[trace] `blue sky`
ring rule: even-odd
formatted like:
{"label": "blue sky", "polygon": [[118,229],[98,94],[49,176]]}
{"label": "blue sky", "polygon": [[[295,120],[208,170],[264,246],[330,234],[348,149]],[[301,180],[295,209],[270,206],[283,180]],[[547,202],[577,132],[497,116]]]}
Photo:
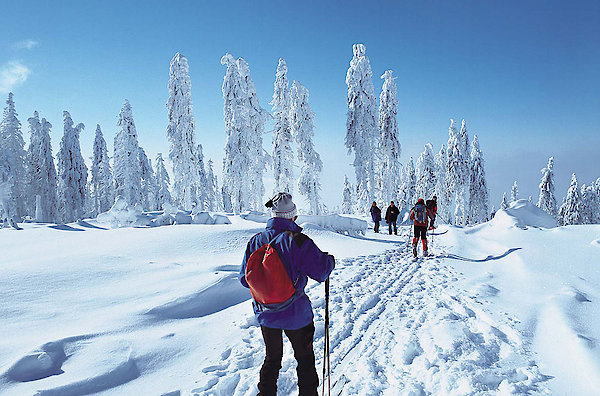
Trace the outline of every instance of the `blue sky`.
{"label": "blue sky", "polygon": [[[62,133],[62,110],[69,110],[75,122],[87,124],[81,138],[83,156],[90,157],[96,123],[101,125],[111,150],[118,114],[124,99],[131,101],[140,142],[152,159],[159,152],[168,153],[166,103],[169,62],[174,53],[180,50],[189,60],[198,139],[220,173],[225,137],[222,115],[221,83],[226,68],[218,63],[225,51],[248,60],[262,106],[269,109],[278,57],[287,59],[289,80],[300,80],[310,91],[310,102],[316,115],[315,144],[324,161],[323,195],[329,207],[340,203],[344,173],[353,178],[352,159],[344,147],[346,112],[345,76],[355,42],[364,43],[373,68],[376,96],[381,88],[383,71],[391,68],[398,79],[399,127],[403,163],[412,155],[416,160],[425,143],[432,142],[435,152],[447,139],[449,118],[466,119],[470,133],[477,133],[484,153],[492,203],[498,206],[501,196],[517,179],[522,197],[536,196],[540,170],[554,154],[558,196],[563,197],[573,171],[581,182],[589,183],[600,175],[596,157],[600,151],[600,2],[591,1],[397,1],[291,2],[241,1],[214,2],[200,1],[156,2],[92,1],[12,2],[3,4],[3,33],[0,37],[0,91],[12,88],[27,142],[27,119],[36,109],[53,124],[52,140],[55,152]],[[265,135],[265,147],[270,148],[271,135]]]}

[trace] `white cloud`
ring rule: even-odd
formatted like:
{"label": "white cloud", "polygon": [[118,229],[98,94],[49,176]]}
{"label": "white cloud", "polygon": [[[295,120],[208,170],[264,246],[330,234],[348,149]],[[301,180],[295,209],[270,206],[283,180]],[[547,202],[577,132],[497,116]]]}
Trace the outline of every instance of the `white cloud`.
{"label": "white cloud", "polygon": [[39,44],[37,41],[31,39],[27,39],[14,43],[12,46],[17,49],[25,49],[29,50],[33,48]]}
{"label": "white cloud", "polygon": [[5,94],[11,91],[15,87],[25,82],[31,73],[31,71],[29,68],[18,61],[13,61],[6,63],[0,67],[0,93]]}

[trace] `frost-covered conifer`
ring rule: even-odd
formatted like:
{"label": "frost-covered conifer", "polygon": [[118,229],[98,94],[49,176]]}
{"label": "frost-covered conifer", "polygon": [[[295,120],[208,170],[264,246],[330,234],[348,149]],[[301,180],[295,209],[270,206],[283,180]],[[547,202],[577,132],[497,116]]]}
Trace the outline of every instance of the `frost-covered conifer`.
{"label": "frost-covered conifer", "polygon": [[92,214],[95,215],[108,211],[114,202],[113,178],[108,155],[107,145],[101,130],[100,125],[97,125],[93,149],[93,154],[91,172],[91,188]]}
{"label": "frost-covered conifer", "polygon": [[346,81],[348,87],[347,96],[348,103],[347,126],[347,132],[345,140],[345,144],[351,154],[353,150],[355,154],[354,164],[358,194],[358,201],[357,206],[362,208],[367,207],[373,199],[376,187],[374,178],[375,170],[375,152],[377,131],[376,100],[372,78],[372,72],[369,60],[366,55],[366,46],[362,44],[353,44],[353,57],[347,72]]}
{"label": "frost-covered conifer", "polygon": [[488,191],[485,173],[483,156],[480,147],[477,135],[474,135],[472,143],[470,158],[471,169],[470,173],[471,177],[470,184],[470,196],[469,203],[470,207],[469,214],[469,224],[477,224],[487,221],[489,213],[488,210]]}
{"label": "frost-covered conifer", "polygon": [[445,145],[442,145],[438,153],[436,154],[434,159],[436,167],[436,178],[435,195],[437,196],[438,208],[437,217],[446,221],[448,221],[448,191],[446,185],[446,174],[447,158]]}
{"label": "frost-covered conifer", "polygon": [[352,187],[346,175],[344,181],[343,198],[341,208],[341,213],[346,214],[353,213],[353,196],[352,198],[353,192]]}
{"label": "frost-covered conifer", "polygon": [[195,124],[191,94],[191,83],[187,58],[178,52],[173,57],[170,64],[170,76],[168,84],[169,96],[166,106],[168,111],[169,123],[167,127],[167,137],[170,143],[169,158],[173,165],[173,176],[174,180],[172,188],[174,202],[180,207],[189,210],[203,203],[199,202],[198,192],[200,188],[197,153],[197,147],[195,141]]}
{"label": "frost-covered conifer", "polygon": [[249,179],[250,189],[249,204],[252,209],[261,211],[263,208],[265,189],[263,181],[263,174],[266,168],[268,155],[263,148],[263,141],[264,127],[268,114],[266,110],[261,107],[255,86],[250,74],[250,69],[248,63],[242,58],[238,58],[237,65],[246,99],[245,106],[248,112],[248,131],[247,136],[249,140],[249,157],[252,166],[249,170]]}
{"label": "frost-covered conifer", "polygon": [[63,222],[71,222],[81,218],[85,215],[86,201],[88,199],[87,184],[87,168],[81,153],[79,137],[81,132],[84,128],[84,124],[80,123],[75,126],[69,113],[65,111],[63,112],[64,122],[64,134],[61,140],[59,151],[57,155],[58,169],[58,188],[59,210],[61,214],[61,218]]}
{"label": "frost-covered conifer", "polygon": [[50,138],[50,130],[52,126],[44,117],[40,122],[38,111],[35,111],[33,117],[28,119],[30,130],[30,143],[27,154],[27,196],[29,197],[28,206],[28,213],[35,214],[36,221],[41,222],[54,222],[58,221],[58,210],[57,177],[52,154],[52,150]]}
{"label": "frost-covered conifer", "polygon": [[210,190],[206,173],[204,162],[204,158],[202,145],[198,144],[196,152],[198,161],[197,167],[198,171],[198,198],[199,206],[201,210],[208,210],[210,203]]}
{"label": "frost-covered conifer", "polygon": [[517,181],[515,180],[513,185],[511,188],[511,199],[510,201],[511,203],[516,201],[519,199],[518,196],[518,188]]}
{"label": "frost-covered conifer", "polygon": [[415,199],[421,198],[425,200],[430,199],[435,193],[436,178],[435,165],[431,143],[426,143],[424,150],[419,157],[416,164],[416,182]]}
{"label": "frost-covered conifer", "polygon": [[299,81],[294,81],[291,90],[291,102],[289,119],[292,134],[295,138],[298,145],[298,158],[301,163],[301,174],[298,181],[298,188],[300,193],[305,196],[309,204],[310,210],[309,214],[316,215],[320,215],[324,214],[323,206],[320,195],[321,186],[320,181],[320,174],[322,170],[322,162],[319,155],[316,151],[312,139],[314,134],[313,129],[314,114],[308,102],[309,96],[309,91]]}
{"label": "frost-covered conifer", "polygon": [[273,138],[273,167],[275,183],[274,192],[284,192],[293,193],[293,162],[292,137],[289,119],[290,99],[290,90],[287,75],[287,66],[284,59],[280,58],[278,63],[274,85],[273,99],[271,103],[273,107],[275,122],[275,126]]}
{"label": "frost-covered conifer", "polygon": [[141,183],[140,184],[140,202],[144,210],[155,210],[159,209],[155,198],[156,196],[157,184],[153,169],[150,161],[142,147],[139,147],[138,159],[140,168]]}
{"label": "frost-covered conifer", "polygon": [[539,186],[540,192],[537,206],[552,216],[556,217],[557,213],[557,204],[555,196],[554,174],[553,171],[554,159],[550,156],[547,167],[546,167],[541,170],[542,176]]}
{"label": "frost-covered conifer", "polygon": [[507,195],[505,191],[503,194],[501,205],[500,204],[501,209],[506,209],[508,208]]}
{"label": "frost-covered conifer", "polygon": [[409,210],[413,207],[416,202],[416,177],[414,164],[412,156],[409,160],[404,167],[402,171],[402,180],[399,192],[398,205],[400,211],[404,211]]}
{"label": "frost-covered conifer", "polygon": [[239,72],[237,63],[231,55],[227,53],[221,59],[221,63],[227,67],[222,87],[224,102],[223,110],[224,114],[225,129],[227,136],[224,161],[223,159],[224,176],[222,191],[223,206],[225,211],[238,213],[251,207],[250,203],[249,180],[249,171],[255,162],[250,157],[250,145],[253,140],[248,137],[249,129],[249,116],[246,104],[247,94]]}
{"label": "frost-covered conifer", "polygon": [[377,193],[378,199],[382,202],[388,202],[394,199],[399,187],[401,170],[400,165],[401,146],[398,137],[397,113],[398,111],[397,88],[392,70],[387,70],[381,77],[384,81],[380,96],[379,113],[379,137],[378,148],[377,183]]}
{"label": "frost-covered conifer", "polygon": [[491,213],[490,214],[489,219],[491,219],[495,217],[496,211],[495,205],[492,205],[491,209]]}
{"label": "frost-covered conifer", "polygon": [[0,151],[3,158],[5,177],[6,180],[4,185],[7,192],[6,202],[7,210],[11,212],[10,217],[16,221],[20,221],[21,217],[27,214],[25,197],[26,185],[25,187],[26,177],[25,164],[26,152],[24,148],[25,144],[21,130],[21,124],[15,109],[15,105],[12,92],[10,92],[7,99],[2,120],[0,124]]}
{"label": "frost-covered conifer", "polygon": [[216,211],[221,210],[220,204],[219,191],[217,183],[217,178],[214,172],[213,165],[213,161],[209,159],[207,169],[207,173],[208,193],[209,203],[208,210],[212,211]]}
{"label": "frost-covered conifer", "polygon": [[[468,162],[467,158],[468,152],[465,152],[465,144],[462,127],[460,135],[456,129],[455,122],[452,118],[449,130],[449,137],[447,149],[447,164],[446,185],[448,196],[448,219],[451,224],[466,225],[467,200],[466,195],[468,191],[469,175]],[[466,135],[466,127],[463,119],[463,126]]]}
{"label": "frost-covered conifer", "polygon": [[558,215],[560,225],[571,225],[582,224],[583,220],[582,212],[582,205],[580,193],[575,173],[573,173],[571,183]]}
{"label": "frost-covered conifer", "polygon": [[137,134],[129,101],[126,99],[119,115],[118,125],[120,129],[114,140],[114,169],[115,195],[124,197],[127,201],[129,205],[142,204],[141,199],[141,169],[139,161],[139,148]]}
{"label": "frost-covered conifer", "polygon": [[163,161],[162,153],[158,153],[156,159],[156,173],[155,171],[157,185],[156,194],[155,200],[157,209],[162,209],[165,204],[172,204],[172,199],[169,190],[170,179],[166,168]]}
{"label": "frost-covered conifer", "polygon": [[600,215],[599,211],[600,207],[600,201],[597,193],[593,184],[589,186],[583,184],[580,191],[581,199],[581,204],[582,224],[596,224],[600,222]]}

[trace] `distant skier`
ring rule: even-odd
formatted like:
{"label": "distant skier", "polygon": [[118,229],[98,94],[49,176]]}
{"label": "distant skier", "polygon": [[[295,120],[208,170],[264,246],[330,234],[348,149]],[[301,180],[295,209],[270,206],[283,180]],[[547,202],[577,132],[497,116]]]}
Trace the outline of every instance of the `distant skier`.
{"label": "distant skier", "polygon": [[427,232],[428,219],[433,219],[433,215],[430,210],[428,210],[423,199],[419,199],[416,204],[411,210],[410,214],[410,218],[414,224],[414,234],[412,246],[413,246],[413,255],[417,258],[417,244],[419,239],[423,240],[422,241],[423,247],[423,255],[426,256],[428,255],[428,250],[426,234]]}
{"label": "distant skier", "polygon": [[333,256],[321,251],[309,237],[301,233],[302,229],[295,222],[297,215],[296,207],[289,193],[278,193],[265,204],[272,211],[272,218],[267,221],[266,230],[253,236],[248,243],[239,276],[242,285],[249,288],[253,297],[253,309],[261,328],[266,350],[266,356],[260,372],[259,395],[277,396],[277,383],[283,355],[282,330],[291,342],[297,364],[299,395],[317,395],[319,380],[316,370],[313,343],[315,329],[311,303],[304,290],[309,277],[319,282],[326,281],[336,264]]}
{"label": "distant skier", "polygon": [[432,199],[426,201],[426,206],[427,208],[433,216],[429,225],[429,229],[435,229],[434,223],[437,217],[437,197],[435,194]]}
{"label": "distant skier", "polygon": [[388,224],[389,229],[389,233],[391,236],[392,232],[392,228],[393,226],[394,234],[397,235],[397,228],[396,224],[397,218],[399,214],[399,209],[395,206],[394,201],[391,201],[390,205],[387,209],[386,212],[385,219]]}
{"label": "distant skier", "polygon": [[374,232],[377,233],[379,232],[379,228],[381,219],[381,209],[377,207],[376,202],[374,201],[371,206],[370,211],[372,218],[375,224],[374,227]]}

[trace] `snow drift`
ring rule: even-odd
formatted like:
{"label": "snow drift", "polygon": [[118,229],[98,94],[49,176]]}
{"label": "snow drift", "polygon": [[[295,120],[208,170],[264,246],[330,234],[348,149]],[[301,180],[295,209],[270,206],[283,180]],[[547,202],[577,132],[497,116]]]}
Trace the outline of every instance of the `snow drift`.
{"label": "snow drift", "polygon": [[491,226],[510,227],[516,227],[524,229],[528,227],[549,228],[557,227],[556,219],[525,199],[520,199],[510,204],[510,206],[506,209],[500,209],[489,223]]}

